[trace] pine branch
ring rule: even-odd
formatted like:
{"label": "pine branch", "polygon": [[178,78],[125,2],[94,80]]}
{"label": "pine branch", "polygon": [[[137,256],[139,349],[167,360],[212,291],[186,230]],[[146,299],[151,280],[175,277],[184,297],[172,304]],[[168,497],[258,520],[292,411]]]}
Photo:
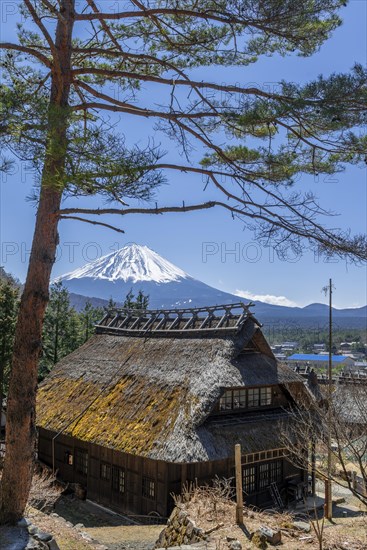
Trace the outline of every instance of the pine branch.
{"label": "pine branch", "polygon": [[[109,208],[88,209],[78,208],[70,208],[62,209],[57,213],[62,217],[78,214],[89,215],[123,215],[138,214],[159,215],[167,213],[174,213],[205,210],[216,207],[220,207],[228,211],[233,215],[237,215],[241,218],[243,217],[261,221],[272,226],[303,238],[310,239],[310,227],[295,223],[287,220],[284,216],[274,215],[274,212],[269,210],[261,205],[257,205],[260,209],[260,213],[219,201],[211,201],[194,205],[189,205],[149,208],[129,208],[125,209]],[[333,235],[323,231],[324,234],[319,235],[316,233],[311,237],[323,245],[330,245],[330,239],[331,237],[336,251],[341,248],[342,243]],[[314,230],[318,227],[315,223]],[[255,206],[252,202],[250,206]],[[268,213],[265,217],[264,212]]]}
{"label": "pine branch", "polygon": [[[143,183],[147,188],[162,181],[157,177],[149,178],[149,173],[159,170],[176,170],[206,176],[227,200],[242,206],[237,213],[232,204],[230,212],[267,223],[269,236],[272,229],[282,229],[290,235],[305,235],[309,240],[326,245],[327,238],[332,249],[340,245],[340,233],[324,229],[317,221],[317,216],[326,213],[316,203],[312,196],[285,196],[274,186],[291,184],[294,173],[316,169],[327,172],[337,166],[336,161],[322,162],[315,152],[345,154],[353,139],[335,142],[340,133],[338,125],[335,141],[327,120],[329,104],[339,112],[343,100],[351,117],[350,127],[354,126],[362,107],[363,85],[361,74],[356,73],[361,83],[361,91],[336,97],[328,92],[328,84],[320,80],[304,87],[282,84],[283,93],[264,92],[255,86],[245,87],[193,80],[184,70],[185,60],[181,58],[180,41],[192,44],[203,23],[182,15],[174,17],[166,11],[146,9],[140,0],[131,0],[138,10],[127,13],[128,20],[139,12],[137,29],[148,30],[152,46],[162,43],[162,50],[145,48],[132,52],[123,37],[119,25],[110,24],[93,0],[86,0],[93,14],[81,14],[93,25],[90,37],[84,42],[78,39],[72,49],[73,56],[68,74],[74,89],[70,102],[70,111],[78,114],[70,116],[71,139],[68,145],[68,171],[66,189],[75,195],[102,193],[119,202],[133,189],[133,176],[137,178],[135,190]],[[106,154],[99,132],[93,129],[94,120],[100,118],[97,111],[118,112],[166,121],[163,131],[180,143],[188,161],[188,167],[164,163],[135,167]],[[148,108],[117,99],[107,92],[103,82],[113,82],[115,78],[157,83],[170,89],[170,99],[162,110]],[[251,127],[259,127],[259,137],[266,137],[266,124],[269,129],[269,145],[267,153],[263,147],[251,149],[244,147],[244,156],[237,155],[236,145],[224,149],[213,134],[222,127],[240,140],[247,135],[258,137]],[[271,137],[278,127],[285,130],[296,140],[294,151],[300,154],[302,160],[294,160],[281,151],[273,154]],[[49,44],[27,48],[44,57],[43,51],[50,52],[54,66],[58,59],[43,31],[42,17],[35,11],[30,13]],[[202,168],[190,164],[191,148],[200,144],[206,152]],[[180,87],[195,93],[195,98],[181,107],[176,89]],[[92,139],[104,162],[96,162],[85,147],[89,135]],[[213,45],[208,31],[203,39],[199,35],[198,42],[205,63],[208,44]],[[66,22],[63,14],[58,20],[61,27],[79,18],[71,9]],[[219,179],[223,176],[230,178],[241,190],[237,193]],[[57,16],[59,10],[47,0],[40,0],[52,15]],[[269,19],[268,24],[281,25],[280,8]],[[223,101],[208,96],[207,91],[228,93]],[[243,34],[244,29],[232,27],[229,32],[232,40]],[[325,12],[320,1],[313,9],[330,15],[335,8],[329,5]],[[256,8],[249,28],[256,25],[262,12]],[[135,37],[133,21],[127,25],[126,38]],[[212,24],[202,8],[200,18],[208,21],[208,29],[220,28]],[[229,36],[226,31],[213,39],[225,42]],[[227,17],[232,7],[224,6],[220,17]],[[279,234],[277,242],[284,243],[288,237]],[[135,94],[134,83],[123,84]],[[253,188],[263,196],[263,201],[253,195]],[[9,126],[2,124],[0,134],[4,135]],[[315,117],[316,109],[325,110],[320,117]],[[239,94],[238,105],[234,105],[234,94]],[[190,36],[186,42],[183,29],[186,20],[185,30]],[[284,14],[291,22],[296,14]],[[79,76],[92,76],[85,83]],[[298,32],[304,27],[297,19]],[[359,154],[359,144],[351,153]],[[282,162],[287,162],[288,170],[282,167]],[[177,16],[181,8],[172,10]],[[103,60],[112,59],[110,66]],[[29,8],[32,0],[25,0]],[[297,18],[303,10],[297,9]],[[78,130],[84,124],[84,133]],[[23,46],[13,45],[20,51]],[[299,36],[305,43],[309,39]],[[171,49],[172,56],[165,55]]]}
{"label": "pine branch", "polygon": [[[91,21],[98,20],[105,25],[107,21],[142,20],[159,21],[168,26],[168,20],[172,20],[173,24],[179,18],[188,21],[201,21],[215,25],[219,23],[230,30],[232,37],[235,27],[245,29],[255,29],[267,36],[274,36],[280,39],[291,41],[301,47],[297,42],[307,39],[307,34],[303,34],[297,26],[291,24],[296,17],[308,17],[307,9],[303,11],[302,3],[296,13],[286,8],[282,9],[280,3],[278,12],[273,10],[269,16],[259,10],[259,15],[252,12],[247,16],[230,13],[230,7],[225,10],[199,9],[185,9],[177,5],[173,8],[158,7],[154,8],[147,8],[139,2],[132,0],[139,10],[117,12],[100,12],[93,0],[87,0],[94,13],[76,13],[76,21]],[[313,6],[313,12],[321,18],[326,12],[329,16],[329,9],[321,3],[320,6]],[[166,31],[165,37],[169,43],[169,37]],[[332,27],[337,25],[337,20],[334,20]]]}

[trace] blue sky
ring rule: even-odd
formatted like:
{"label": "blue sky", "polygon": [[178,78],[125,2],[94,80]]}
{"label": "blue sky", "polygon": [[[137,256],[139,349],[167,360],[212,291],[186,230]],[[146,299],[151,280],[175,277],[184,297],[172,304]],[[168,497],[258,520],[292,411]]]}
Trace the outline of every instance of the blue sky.
{"label": "blue sky", "polygon": [[[336,307],[358,307],[366,304],[367,268],[348,265],[341,260],[327,262],[306,251],[301,257],[289,256],[288,261],[278,259],[273,250],[260,247],[249,231],[243,231],[240,221],[233,221],[227,212],[217,210],[199,213],[171,214],[164,216],[138,216],[121,220],[119,225],[125,229],[125,235],[71,221],[61,221],[59,256],[52,273],[55,277],[122,246],[129,242],[145,244],[195,277],[213,286],[229,292],[239,292],[250,298],[288,305],[301,305],[326,300],[320,290],[332,276],[335,286],[334,298]],[[256,82],[259,86],[272,86],[282,79],[299,82],[311,80],[321,73],[327,75],[335,71],[348,71],[356,60],[365,65],[367,60],[366,28],[367,22],[367,3],[362,0],[353,0],[342,12],[344,23],[313,57],[264,58],[250,67],[221,69],[221,81],[226,82],[237,82],[243,85]],[[26,199],[32,188],[33,174],[20,162],[11,176],[0,175],[1,240],[2,244],[0,265],[21,279],[25,278],[34,224],[35,206]],[[341,215],[326,221],[333,227],[351,228],[356,234],[367,230],[366,213],[367,207],[366,168],[349,167],[344,173],[315,179],[304,175],[296,185],[315,192],[324,206]],[[194,202],[203,184],[199,181],[183,175],[169,174],[171,182],[160,190],[157,200],[160,205],[171,204],[179,198]],[[121,117],[119,125],[122,132],[128,131],[129,142],[147,143],[147,136],[150,130],[145,120],[133,121]],[[8,40],[14,34],[18,13],[12,13],[11,2],[1,1],[2,14],[1,40]],[[218,68],[205,69],[205,79],[218,80]],[[165,142],[163,148],[180,158],[173,143]],[[146,88],[146,97],[154,97],[156,90],[154,86]],[[116,219],[105,220],[116,224]]]}

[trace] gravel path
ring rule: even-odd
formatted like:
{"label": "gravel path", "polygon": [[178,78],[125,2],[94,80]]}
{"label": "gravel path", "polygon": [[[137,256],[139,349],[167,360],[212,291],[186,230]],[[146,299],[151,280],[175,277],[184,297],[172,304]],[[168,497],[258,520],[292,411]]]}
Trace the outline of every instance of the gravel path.
{"label": "gravel path", "polygon": [[95,540],[98,540],[100,544],[104,545],[110,550],[152,550],[157,539],[164,526],[147,526],[135,525],[133,526],[119,526],[109,527],[89,528],[84,530]]}
{"label": "gravel path", "polygon": [[87,528],[120,526],[133,524],[129,519],[121,515],[117,514],[90,501],[84,501],[77,498],[72,495],[66,497],[62,497],[56,504],[55,511],[57,514],[73,524],[82,524]]}

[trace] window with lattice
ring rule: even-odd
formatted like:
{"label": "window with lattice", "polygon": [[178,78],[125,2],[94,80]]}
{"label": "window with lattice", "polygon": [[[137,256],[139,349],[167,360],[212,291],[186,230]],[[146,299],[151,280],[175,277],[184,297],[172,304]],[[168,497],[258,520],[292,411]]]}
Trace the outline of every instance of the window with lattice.
{"label": "window with lattice", "polygon": [[104,481],[110,481],[111,477],[111,468],[110,464],[105,463],[101,463],[101,467],[100,476]]}
{"label": "window with lattice", "polygon": [[268,406],[272,404],[272,388],[270,387],[246,388],[238,388],[226,390],[220,398],[219,405],[219,410],[221,411],[241,409],[261,407],[264,406]]}
{"label": "window with lattice", "polygon": [[155,485],[155,481],[152,479],[148,477],[143,477],[142,482],[142,496],[151,499],[155,499],[156,491]]}
{"label": "window with lattice", "polygon": [[113,490],[121,494],[125,493],[125,470],[122,468],[118,467],[114,467],[112,473],[112,486]]}
{"label": "window with lattice", "polygon": [[255,463],[250,466],[243,467],[243,490],[245,495],[250,495],[254,493],[267,490],[271,483],[279,483],[282,479],[282,460],[275,460],[277,461]]}
{"label": "window with lattice", "polygon": [[76,450],[76,454],[75,467],[77,472],[81,474],[86,476],[88,473],[88,453],[86,450],[78,449]]}
{"label": "window with lattice", "polygon": [[251,466],[243,469],[243,489],[244,493],[248,495],[256,491],[256,471],[255,466]]}

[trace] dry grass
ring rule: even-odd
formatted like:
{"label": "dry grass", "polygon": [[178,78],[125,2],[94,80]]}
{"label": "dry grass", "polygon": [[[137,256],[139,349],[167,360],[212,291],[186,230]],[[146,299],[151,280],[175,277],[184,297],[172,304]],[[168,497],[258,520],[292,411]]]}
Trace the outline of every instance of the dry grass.
{"label": "dry grass", "polygon": [[[175,499],[176,505],[186,510],[197,525],[206,532],[211,532],[211,537],[215,542],[218,550],[228,549],[227,537],[235,538],[240,541],[244,550],[254,550],[255,546],[250,541],[250,535],[262,526],[268,527],[276,531],[280,529],[282,534],[282,542],[281,547],[285,550],[319,549],[319,543],[315,533],[312,529],[308,534],[293,527],[294,516],[286,511],[282,513],[259,510],[247,507],[244,508],[244,527],[240,528],[235,522],[236,503],[231,499],[233,492],[230,481],[217,479],[212,487],[199,487],[195,485],[186,486],[181,496]],[[363,550],[367,548],[367,523],[366,516],[339,518],[332,523],[326,522],[323,537],[323,550]]]}
{"label": "dry grass", "polygon": [[[174,497],[177,506],[184,507],[200,525],[203,529],[206,523],[212,523],[217,520],[224,521],[228,524],[233,524],[235,520],[235,513],[234,490],[230,479],[224,479],[216,478],[213,483],[213,486],[199,486],[194,484],[186,485],[183,490],[182,495]],[[278,525],[290,526],[294,518],[292,514],[288,513],[272,513],[262,512],[249,507],[244,507],[244,517],[249,519],[251,524],[257,521],[262,521],[262,525],[266,519],[266,524],[270,527]]]}
{"label": "dry grass", "polygon": [[54,474],[46,469],[40,469],[33,475],[31,489],[28,501],[28,506],[44,511],[50,511],[53,509],[56,502],[60,497],[62,490],[59,483],[58,483]]}
{"label": "dry grass", "polygon": [[[29,507],[36,508],[42,511],[52,511],[64,488],[57,480],[55,476],[50,469],[43,467],[39,464],[37,465],[32,478],[32,483],[27,505],[26,514]],[[0,465],[0,481],[2,477],[2,468]]]}

